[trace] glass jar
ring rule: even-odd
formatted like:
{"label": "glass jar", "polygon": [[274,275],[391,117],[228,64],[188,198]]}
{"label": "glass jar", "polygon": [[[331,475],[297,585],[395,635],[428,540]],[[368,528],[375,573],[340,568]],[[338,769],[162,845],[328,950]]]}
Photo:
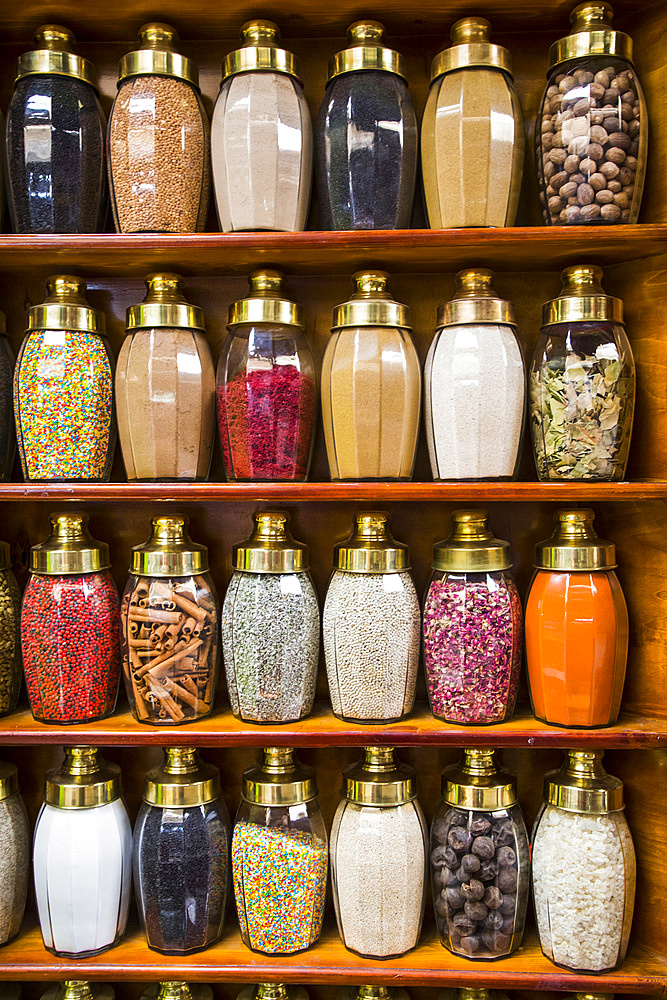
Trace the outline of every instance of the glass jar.
{"label": "glass jar", "polygon": [[418,801],[415,771],[395,758],[393,747],[366,747],[362,760],[343,771],[343,797],[336,810],[331,831],[331,879],[338,930],[345,947],[367,958],[382,959],[399,956],[415,947],[421,931],[427,884],[427,827]]}
{"label": "glass jar", "polygon": [[13,573],[9,545],[5,542],[0,542],[0,716],[8,715],[15,710],[19,696],[23,674],[22,665],[20,624],[21,614],[21,592]]}
{"label": "glass jar", "polygon": [[147,542],[133,548],[132,565],[121,603],[121,624],[123,671],[126,691],[132,712],[137,721],[152,725],[169,726],[195,721],[210,714],[216,689],[219,664],[219,604],[216,590],[208,569],[208,549],[190,539],[187,528],[190,519],[182,515],[151,518],[151,534]]}
{"label": "glass jar", "polygon": [[623,302],[606,294],[601,286],[602,270],[593,264],[567,267],[562,273],[561,295],[543,305],[543,323],[535,347],[530,369],[529,413],[536,470],[539,481],[618,481],[624,478],[629,452],[635,401],[635,364],[623,322]]}
{"label": "glass jar", "polygon": [[329,689],[334,714],[348,722],[367,724],[382,724],[398,721],[412,712],[419,661],[421,611],[411,573],[408,547],[394,540],[387,527],[389,514],[380,512],[356,515],[353,534],[334,549],[334,570],[326,595],[323,616],[323,642]]}
{"label": "glass jar", "polygon": [[488,516],[485,510],[454,510],[452,514],[453,527],[449,538],[435,545],[433,551],[433,572],[425,596],[423,614],[423,647],[429,701],[434,715],[446,721],[461,724],[486,724],[503,722],[512,716],[516,700],[522,656],[523,624],[521,601],[510,571],[512,565],[508,542],[495,538],[488,528]]}
{"label": "glass jar", "polygon": [[[7,335],[5,314],[0,311],[0,482],[8,482],[11,476],[16,448],[16,433],[13,406],[13,381],[15,361],[15,357]],[[2,135],[0,131],[0,144]]]}
{"label": "glass jar", "polygon": [[427,356],[424,372],[424,417],[433,480],[507,480],[516,478],[524,423],[526,374],[512,304],[497,297],[493,285],[493,273],[483,268],[460,271],[456,277],[457,289],[453,299],[438,308],[436,333]]}
{"label": "glass jar", "polygon": [[127,309],[127,334],[118,357],[115,386],[119,438],[128,481],[204,481],[208,477],[212,454],[215,419],[215,372],[210,349],[206,340],[203,311],[199,307],[190,305],[183,296],[180,276],[170,273],[148,274],[145,281],[148,291],[142,303]]}
{"label": "glass jar", "polygon": [[495,751],[483,749],[465,749],[460,763],[445,768],[442,774],[442,799],[434,815],[431,831],[431,875],[435,913],[441,943],[453,953],[476,959],[494,959],[509,955],[521,945],[530,885],[530,863],[528,837],[521,809],[517,799],[515,778],[495,763]]}
{"label": "glass jar", "polygon": [[333,56],[329,63],[327,86],[317,119],[315,135],[315,169],[321,225],[326,230],[407,229],[410,224],[415,185],[418,148],[417,121],[407,85],[405,63],[401,55],[383,45],[384,26],[377,21],[366,20],[353,23],[347,30],[349,47]]}
{"label": "glass jar", "polygon": [[193,233],[203,231],[207,217],[210,183],[210,142],[208,121],[200,96],[197,68],[193,61],[179,54],[176,48],[180,37],[173,27],[156,21],[142,26],[138,34],[140,47],[122,57],[119,67],[118,91],[110,115],[108,131],[108,161],[112,208],[116,231],[120,233]]}
{"label": "glass jar", "polygon": [[243,773],[242,800],[236,815],[232,841],[232,866],[235,896],[242,941],[250,950],[268,954],[290,954],[306,949],[316,942],[321,933],[326,891],[328,852],[326,826],[318,801],[313,768],[300,764],[292,748],[270,747],[263,750],[263,763]]}
{"label": "glass jar", "polygon": [[603,752],[568,750],[560,770],[546,773],[544,781],[544,802],[532,830],[532,876],[534,905],[541,948],[544,954],[558,966],[584,973],[606,973],[616,968],[625,959],[634,909],[636,870],[634,846],[624,810],[622,781],[606,773],[602,765]]}
{"label": "glass jar", "polygon": [[26,481],[77,482],[105,482],[109,479],[115,443],[116,430],[113,406],[113,366],[105,334],[105,318],[101,312],[90,307],[85,297],[86,283],[75,275],[52,275],[46,282],[48,296],[42,304],[28,308],[26,314],[26,334],[19,352],[14,377],[14,415],[23,476]]}
{"label": "glass jar", "polygon": [[553,535],[536,546],[535,570],[527,596],[525,623],[527,669],[532,708],[537,718],[552,725],[593,728],[614,724],[618,719],[627,664],[629,637],[628,611],[622,589],[614,570],[617,564],[615,545],[598,537],[593,526],[594,512],[587,508],[558,510],[554,516],[556,524]]}
{"label": "glass jar", "polygon": [[64,981],[53,984],[41,995],[41,1000],[114,1000],[115,996],[114,988],[110,984],[84,981]]}
{"label": "glass jar", "polygon": [[250,985],[243,988],[239,993],[236,1000],[308,1000],[308,993],[303,987],[291,984],[260,983],[256,985]]}
{"label": "glass jar", "polygon": [[31,834],[27,812],[19,788],[17,768],[12,763],[0,762],[0,944],[4,944],[11,940],[19,933],[25,909],[28,890],[30,863]]}
{"label": "glass jar", "polygon": [[141,995],[140,1000],[213,1000],[213,992],[210,986],[200,983],[190,983],[174,981],[168,981],[151,984]]}
{"label": "glass jar", "polygon": [[21,637],[26,685],[33,715],[38,721],[63,725],[82,723],[103,719],[115,710],[120,673],[120,623],[118,594],[111,574],[108,544],[93,539],[88,530],[88,515],[81,513],[50,515],[51,532],[48,539],[30,549],[30,577],[24,594],[21,615]]}
{"label": "glass jar", "polygon": [[38,234],[87,234],[103,231],[107,206],[105,154],[106,121],[98,98],[97,72],[91,62],[72,53],[74,34],[60,25],[48,24],[38,28],[33,37],[38,48],[19,57],[15,87],[7,112],[6,137],[7,190],[12,227],[15,233]]}
{"label": "glass jar", "polygon": [[540,106],[535,133],[535,156],[543,217],[546,225],[604,225],[637,222],[643,190],[648,150],[648,117],[643,93],[632,62],[633,44],[629,35],[611,28],[613,8],[602,0],[577,4],[570,15],[571,33],[550,47],[547,86]]}
{"label": "glass jar", "polygon": [[202,763],[196,748],[165,748],[163,764],[146,775],[142,805],[139,810],[133,836],[133,864],[134,884],[140,919],[149,947],[164,954],[177,955],[190,954],[210,946],[221,938],[229,887],[229,851],[231,832],[228,812],[221,796],[219,771],[215,766]]}
{"label": "glass jar", "polygon": [[33,870],[39,922],[45,948],[57,956],[79,959],[99,954],[118,942],[126,930],[131,886],[132,830],[123,799],[119,767],[100,758],[96,747],[65,747],[65,759],[61,767],[46,773],[44,799],[36,823],[33,846]]}
{"label": "glass jar", "polygon": [[491,24],[484,17],[466,17],[456,22],[450,32],[452,46],[441,51],[432,61],[431,84],[422,122],[421,155],[425,202],[430,228],[437,229],[514,225],[522,180],[524,151],[524,122],[520,101],[513,82],[511,53],[490,41]]}
{"label": "glass jar", "polygon": [[257,270],[249,276],[250,295],[230,305],[228,317],[228,335],[219,358],[216,382],[218,429],[227,478],[231,481],[302,481],[307,478],[310,465],[317,397],[313,356],[305,332],[304,314],[301,307],[283,297],[283,274],[274,270]]}
{"label": "glass jar", "polygon": [[383,271],[360,271],[351,276],[356,290],[350,300],[334,308],[332,337],[327,346],[322,365],[322,413],[329,468],[332,480],[408,480],[412,477],[419,427],[421,384],[420,364],[411,335],[409,308],[393,299],[388,290],[389,275]]}
{"label": "glass jar", "polygon": [[301,231],[305,229],[311,189],[313,145],[311,119],[295,56],[278,46],[280,32],[276,24],[267,20],[251,20],[241,27],[242,47],[228,54],[223,60],[221,88],[214,107],[211,128],[211,148],[213,179],[219,225],[222,232],[250,230]]}
{"label": "glass jar", "polygon": [[246,723],[284,723],[297,721],[310,713],[313,706],[319,657],[320,617],[317,595],[309,571],[307,546],[295,541],[289,531],[290,516],[286,511],[254,513],[253,519],[255,526],[251,537],[233,547],[232,574],[223,604],[222,617],[223,657],[232,712]]}

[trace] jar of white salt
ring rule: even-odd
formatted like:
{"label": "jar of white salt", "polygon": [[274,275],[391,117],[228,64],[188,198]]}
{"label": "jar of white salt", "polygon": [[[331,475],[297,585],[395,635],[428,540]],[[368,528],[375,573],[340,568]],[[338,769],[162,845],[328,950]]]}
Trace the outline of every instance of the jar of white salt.
{"label": "jar of white salt", "polygon": [[418,802],[415,770],[395,759],[393,747],[366,747],[362,761],[344,770],[343,797],[337,808],[332,827],[330,852],[332,888],[339,932],[346,947],[364,957],[382,959],[402,955],[417,945],[423,917],[427,879],[426,874],[427,831],[425,819]]}
{"label": "jar of white salt", "polygon": [[28,888],[30,861],[30,833],[26,809],[20,793],[16,765],[0,761],[0,944],[4,944],[16,936],[19,932],[24,913]]}
{"label": "jar of white salt", "polygon": [[621,780],[606,773],[602,765],[603,752],[569,750],[560,769],[546,773],[544,783],[544,802],[532,832],[533,896],[541,948],[545,955],[558,966],[584,973],[604,973],[612,971],[624,960],[627,951],[634,907],[636,876],[635,852],[629,827],[624,815],[623,784]]}

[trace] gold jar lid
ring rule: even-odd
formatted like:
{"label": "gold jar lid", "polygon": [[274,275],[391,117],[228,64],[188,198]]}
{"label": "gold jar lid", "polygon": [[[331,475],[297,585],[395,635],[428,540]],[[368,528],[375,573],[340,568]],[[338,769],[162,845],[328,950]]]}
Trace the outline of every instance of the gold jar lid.
{"label": "gold jar lid", "polygon": [[288,1000],[289,994],[288,988],[285,984],[271,983],[258,983],[254,992],[255,1000]]}
{"label": "gold jar lid", "polygon": [[201,761],[197,749],[193,747],[171,747],[163,749],[164,759],[162,765],[146,773],[143,798],[146,803],[164,808],[186,808],[207,803],[220,797],[221,791],[219,770],[215,766]]}
{"label": "gold jar lid", "polygon": [[286,747],[267,747],[262,750],[263,759],[260,764],[244,771],[242,783],[242,796],[244,800],[254,804],[277,807],[298,804],[314,799],[317,795],[317,789],[314,768],[304,765],[298,760],[294,749]]}
{"label": "gold jar lid", "polygon": [[601,284],[603,273],[602,269],[595,265],[576,265],[563,270],[561,274],[562,288],[558,297],[543,304],[542,325],[568,322],[605,321],[623,322],[623,300],[606,295]]}
{"label": "gold jar lid", "polygon": [[68,980],[59,984],[58,996],[58,1000],[94,1000],[100,991],[99,985],[88,981],[74,981]]}
{"label": "gold jar lid", "polygon": [[61,767],[47,771],[45,781],[44,802],[62,809],[89,808],[107,804],[119,798],[122,794],[121,775],[118,765],[108,762],[97,755],[100,753],[96,747],[64,747],[65,759]]}
{"label": "gold jar lid", "polygon": [[283,297],[284,275],[279,271],[271,269],[261,269],[251,273],[248,278],[250,292],[248,296],[231,304],[228,313],[228,328],[242,324],[269,323],[305,328],[303,307]]}
{"label": "gold jar lid", "polygon": [[189,519],[186,515],[155,516],[151,520],[151,535],[145,544],[133,547],[130,573],[139,576],[162,577],[172,577],[196,575],[208,571],[208,547],[192,541],[187,530]]}
{"label": "gold jar lid", "polygon": [[232,565],[234,569],[241,572],[267,574],[276,574],[306,572],[309,567],[308,548],[305,544],[295,541],[289,530],[290,514],[284,510],[276,512],[257,512],[252,516],[255,526],[251,535],[244,541],[233,546],[232,555]]}
{"label": "gold jar lid", "polygon": [[577,992],[573,994],[576,1000],[614,1000],[615,993],[591,993]]}
{"label": "gold jar lid", "polygon": [[577,571],[589,572],[599,570],[611,570],[617,567],[615,544],[598,537],[593,527],[594,511],[589,508],[561,509],[554,514],[555,528],[552,536],[536,545],[535,568],[566,572]]}
{"label": "gold jar lid", "polygon": [[188,983],[183,981],[165,981],[159,983],[159,988],[156,996],[156,1000],[192,1000],[192,994]]}
{"label": "gold jar lid", "polygon": [[403,804],[415,799],[417,795],[416,771],[396,758],[394,748],[390,746],[382,747],[365,747],[363,759],[343,770],[343,782],[342,793],[345,798],[358,804],[382,808],[388,808]]}
{"label": "gold jar lid", "polygon": [[511,807],[517,803],[516,778],[496,763],[495,750],[471,748],[463,750],[463,758],[456,764],[448,766],[443,770],[441,786],[443,801],[449,805],[463,809],[489,811]]}
{"label": "gold jar lid", "polygon": [[465,987],[463,988],[459,988],[456,993],[456,1000],[490,1000],[491,996],[491,990],[484,988],[475,988]]}
{"label": "gold jar lid", "polygon": [[19,791],[18,774],[17,767],[12,763],[0,761],[0,800],[4,800],[15,794]]}
{"label": "gold jar lid", "polygon": [[432,569],[445,572],[464,573],[495,572],[509,569],[512,565],[508,542],[495,537],[488,529],[488,512],[482,509],[474,510],[459,509],[453,511],[451,516],[453,525],[450,537],[434,545]]}
{"label": "gold jar lid", "polygon": [[126,316],[127,331],[134,329],[162,327],[205,330],[203,309],[187,302],[182,292],[182,278],[175,273],[162,272],[148,274],[145,279],[147,290],[146,296],[142,302],[127,309]]}
{"label": "gold jar lid", "polygon": [[50,515],[51,533],[46,541],[31,547],[30,554],[30,572],[45,575],[76,575],[96,572],[110,568],[111,563],[108,544],[93,539],[88,529],[88,516],[84,511],[74,513],[58,513]]}
{"label": "gold jar lid", "polygon": [[394,988],[382,985],[366,984],[358,987],[354,996],[355,1000],[390,1000],[395,994]]}
{"label": "gold jar lid", "polygon": [[103,313],[91,307],[85,298],[86,282],[77,276],[66,274],[52,275],[46,280],[47,297],[42,304],[29,307],[26,311],[26,332],[37,330],[67,330],[88,332],[105,335],[105,318]]}
{"label": "gold jar lid", "polygon": [[544,780],[544,801],[549,804],[569,812],[597,814],[603,814],[624,809],[623,790],[623,783],[620,779],[608,774],[602,765],[603,751],[590,751],[566,750],[564,762],[559,769],[546,773]]}
{"label": "gold jar lid", "polygon": [[222,80],[239,73],[253,71],[268,71],[282,73],[292,76],[301,84],[296,57],[290,52],[278,46],[280,31],[277,25],[270,20],[257,19],[246,22],[241,28],[240,33],[244,46],[231,52],[224,58],[222,66]]}
{"label": "gold jar lid", "polygon": [[515,325],[514,309],[512,303],[497,296],[493,284],[494,275],[491,270],[478,268],[459,271],[456,277],[456,291],[453,299],[439,306],[437,316],[437,329],[452,325],[485,323]]}
{"label": "gold jar lid", "polygon": [[334,78],[344,73],[356,71],[375,70],[390,72],[404,78],[406,77],[405,61],[402,55],[395,51],[382,45],[384,27],[380,22],[372,20],[361,20],[350,25],[346,33],[350,46],[336,54],[329,60],[327,84]]}
{"label": "gold jar lid", "polygon": [[338,305],[334,308],[332,330],[346,327],[375,326],[389,326],[410,330],[410,310],[408,306],[394,300],[388,290],[389,273],[378,270],[365,270],[354,273],[352,278],[356,291],[347,302]]}
{"label": "gold jar lid", "polygon": [[0,570],[7,570],[12,568],[10,545],[8,543],[0,540]]}
{"label": "gold jar lid", "polygon": [[387,528],[389,516],[386,512],[373,512],[355,515],[355,529],[347,540],[334,546],[334,566],[337,570],[350,573],[381,574],[402,572],[410,569],[408,546],[395,540]]}
{"label": "gold jar lid", "polygon": [[138,34],[140,44],[139,48],[124,55],[120,61],[118,85],[127,77],[141,75],[156,75],[172,77],[184,80],[198,89],[198,68],[192,60],[181,55],[175,47],[179,40],[178,32],[170,25],[159,22],[149,22],[140,28]]}
{"label": "gold jar lid", "polygon": [[602,0],[578,4],[570,14],[571,29],[570,34],[558,40],[549,49],[549,63],[550,69],[563,62],[589,56],[617,56],[632,62],[633,52],[633,42],[630,36],[612,28],[613,7]]}
{"label": "gold jar lid", "polygon": [[469,67],[488,67],[500,69],[512,75],[512,62],[510,52],[505,48],[490,42],[491,23],[483,17],[467,17],[457,21],[450,30],[451,46],[438,53],[433,60],[431,70],[431,81],[449,72]]}
{"label": "gold jar lid", "polygon": [[26,76],[50,74],[72,77],[83,81],[98,91],[98,82],[96,70],[91,62],[73,53],[71,48],[75,43],[75,36],[69,29],[55,24],[47,24],[39,27],[33,36],[38,49],[20,55],[17,64],[15,82]]}

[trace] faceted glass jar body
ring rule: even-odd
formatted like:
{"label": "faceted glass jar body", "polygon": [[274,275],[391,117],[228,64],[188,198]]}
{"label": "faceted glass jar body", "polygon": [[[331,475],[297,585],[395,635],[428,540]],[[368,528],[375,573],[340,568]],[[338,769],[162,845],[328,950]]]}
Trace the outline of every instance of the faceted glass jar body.
{"label": "faceted glass jar body", "polygon": [[304,331],[296,326],[263,322],[254,324],[240,324],[233,327],[220,354],[216,384],[218,428],[227,478],[231,481],[302,481],[307,478],[311,457],[317,396],[313,355]]}
{"label": "faceted glass jar body", "polygon": [[17,935],[20,929],[25,909],[28,888],[30,865],[31,836],[28,818],[24,803],[20,793],[17,792],[0,801],[0,944],[5,944]]}
{"label": "faceted glass jar body", "polygon": [[106,122],[95,91],[88,83],[74,77],[54,74],[35,74],[18,79],[8,108],[6,130],[7,186],[10,217],[14,232],[34,234],[48,233],[81,234],[100,232],[104,227],[107,206],[106,173],[104,155]]}
{"label": "faceted glass jar body", "polygon": [[377,70],[364,70],[344,73],[335,77],[328,85],[320,108],[316,126],[316,179],[322,229],[332,230],[385,229],[404,229],[409,227],[415,186],[418,145],[417,123],[406,81],[394,73]]}
{"label": "faceted glass jar body", "polygon": [[304,950],[316,942],[321,932],[326,892],[328,854],[326,826],[317,799],[286,806],[266,806],[242,801],[236,815],[232,841],[232,864],[235,898],[243,943],[251,950],[267,954],[288,954]]}
{"label": "faceted glass jar body", "polygon": [[452,952],[469,958],[494,959],[511,954],[521,944],[530,885],[530,866],[528,836],[519,804],[489,811],[452,807],[442,800],[435,813],[431,830],[431,877],[436,921],[442,944]]}
{"label": "faceted glass jar body", "polygon": [[550,71],[535,133],[535,154],[544,222],[548,225],[604,225],[637,222],[643,190],[648,148],[648,117],[643,93],[633,65],[619,56],[591,55],[559,64]]}
{"label": "faceted glass jar body", "polygon": [[8,482],[11,476],[16,448],[16,432],[13,408],[13,382],[15,359],[8,337],[0,333],[0,482]]}
{"label": "faceted glass jar body", "polygon": [[344,799],[338,804],[331,831],[331,879],[338,930],[346,948],[368,958],[389,958],[403,954],[416,946],[421,930],[427,886],[427,827],[421,808],[416,800],[382,808],[361,804]]}
{"label": "faceted glass jar body", "polygon": [[330,581],[323,612],[323,642],[329,689],[334,713],[346,721],[381,724],[398,721],[412,711],[419,663],[420,628],[421,618],[419,600],[409,571],[375,574],[346,572],[335,570]]}
{"label": "faceted glass jar body", "polygon": [[20,348],[14,376],[14,410],[19,453],[24,479],[42,481],[109,481],[116,431],[113,397],[113,367],[106,338],[97,334],[75,330],[29,331]]}
{"label": "faceted glass jar body", "polygon": [[622,323],[608,321],[568,322],[543,326],[536,344],[529,375],[529,412],[534,456],[538,479],[542,481],[574,480],[615,481],[623,479],[627,465],[633,421],[635,396],[635,366],[631,348]]}
{"label": "faceted glass jar body", "polygon": [[512,577],[508,571],[480,573],[447,572],[434,570],[425,597],[423,615],[424,660],[430,705],[434,715],[446,721],[469,724],[502,722],[512,716],[517,694],[522,655],[523,621],[520,598]]}
{"label": "faceted glass jar body", "polygon": [[119,437],[128,481],[204,481],[208,476],[212,454],[215,419],[215,372],[210,349],[202,331],[195,329],[158,327],[150,329],[142,328],[127,335],[119,353],[115,383],[115,390]]}
{"label": "faceted glass jar body", "polygon": [[223,603],[222,620],[223,655],[229,696],[233,713],[244,721],[259,723],[287,723],[303,718],[311,712],[314,700],[319,657],[320,617],[317,596],[309,573],[251,573],[234,571]]}
{"label": "faceted glass jar body", "polygon": [[204,229],[208,208],[210,181],[210,144],[208,120],[198,91],[185,80],[163,75],[129,76],[121,82],[110,114],[108,134],[109,177],[115,229],[120,233],[195,233]]}
{"label": "faceted glass jar body", "polygon": [[93,573],[60,576],[32,573],[24,593],[21,617],[21,633],[25,679],[32,712],[38,721],[65,725],[103,719],[115,709],[120,673],[120,628],[118,595],[109,569]]}
{"label": "faceted glass jar body", "polygon": [[552,805],[543,805],[532,832],[532,876],[534,905],[541,948],[545,955],[557,965],[581,972],[610,972],[624,960],[627,950],[634,908],[636,873],[635,853],[631,834],[622,810],[600,814],[570,812]]}
{"label": "faceted glass jar body", "polygon": [[152,725],[176,725],[194,721],[211,713],[219,666],[219,603],[211,575],[206,572],[195,576],[167,578],[130,575],[121,600],[121,625],[123,672],[128,701],[136,720]]}
{"label": "faceted glass jar body", "polygon": [[18,701],[23,673],[22,668],[21,641],[20,623],[21,619],[21,592],[11,569],[0,569],[0,717],[14,712]]}

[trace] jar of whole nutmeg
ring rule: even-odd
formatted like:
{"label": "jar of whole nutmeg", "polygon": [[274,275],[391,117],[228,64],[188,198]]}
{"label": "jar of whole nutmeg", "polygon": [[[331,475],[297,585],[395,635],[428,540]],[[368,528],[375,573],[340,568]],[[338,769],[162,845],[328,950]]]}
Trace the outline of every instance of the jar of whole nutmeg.
{"label": "jar of whole nutmeg", "polygon": [[611,28],[612,7],[602,0],[579,4],[571,13],[572,32],[552,45],[549,56],[550,70],[536,130],[536,159],[543,215],[546,225],[637,223],[641,201],[647,157],[648,127],[646,104],[632,61],[633,42],[629,35]]}

